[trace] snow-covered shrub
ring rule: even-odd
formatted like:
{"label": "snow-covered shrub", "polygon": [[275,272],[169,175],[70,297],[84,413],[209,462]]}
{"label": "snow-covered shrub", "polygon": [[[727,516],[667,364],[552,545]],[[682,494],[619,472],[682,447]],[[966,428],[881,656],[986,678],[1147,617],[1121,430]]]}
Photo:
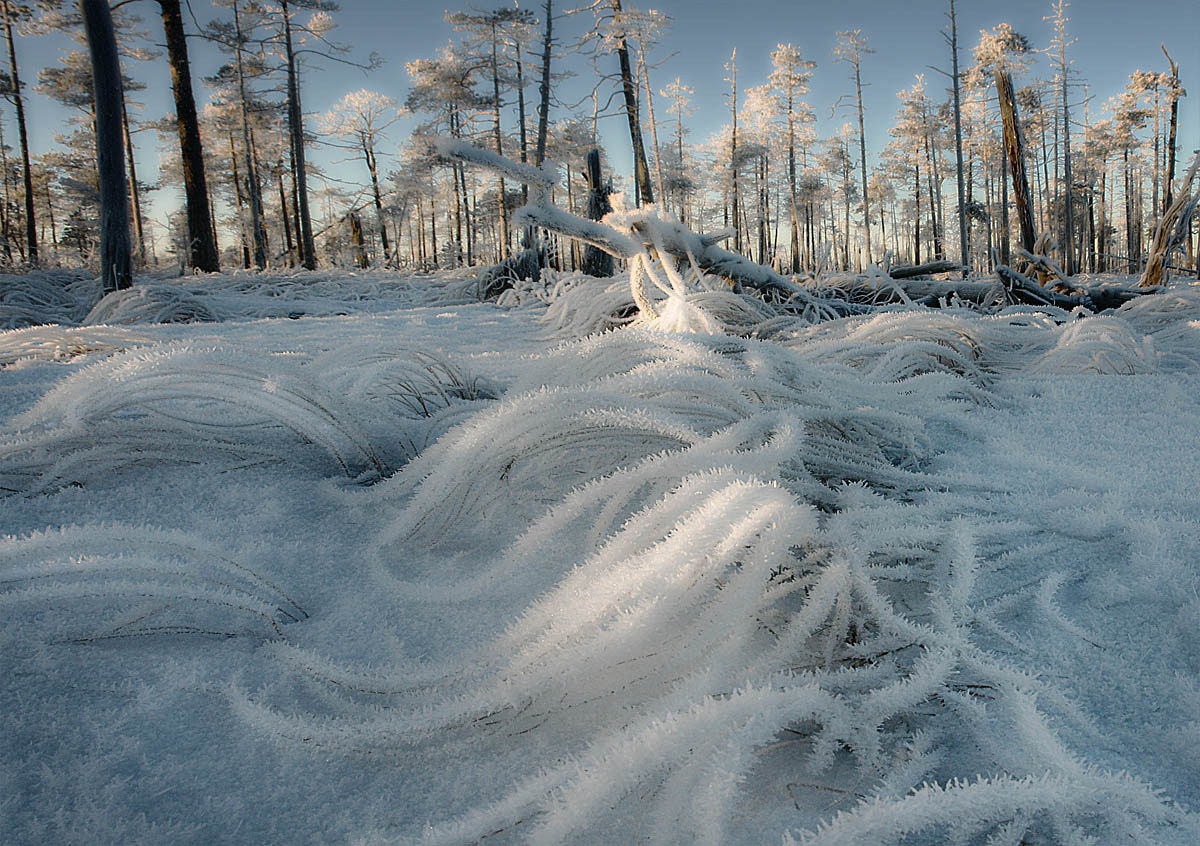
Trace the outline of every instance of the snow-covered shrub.
{"label": "snow-covered shrub", "polygon": [[214,310],[210,299],[194,295],[181,286],[140,285],[108,294],[90,310],[82,322],[86,325],[109,324],[174,323],[211,322],[222,320],[223,316]]}
{"label": "snow-covered shrub", "polygon": [[1160,364],[1164,369],[1189,371],[1200,367],[1200,321],[1195,318],[1200,309],[1200,286],[1193,285],[1185,287],[1173,287],[1161,293],[1139,297],[1122,305],[1112,315],[1125,321],[1133,331],[1150,337],[1160,357]]}
{"label": "snow-covered shrub", "polygon": [[106,355],[152,343],[150,336],[122,327],[65,327],[53,324],[22,328],[0,333],[0,368],[25,359],[49,361],[74,361],[96,354]]}
{"label": "snow-covered shrub", "polygon": [[52,270],[37,270],[22,274],[0,274],[0,330],[52,323],[72,326],[80,323],[100,297],[100,281],[85,271],[56,269]]}
{"label": "snow-covered shrub", "polygon": [[564,340],[573,340],[628,324],[637,316],[637,308],[630,291],[628,273],[619,274],[611,278],[598,278],[576,273],[558,280],[548,291],[548,308],[541,321],[550,328],[552,337]]}
{"label": "snow-covered shrub", "polygon": [[378,480],[406,462],[454,420],[454,408],[494,395],[492,388],[436,356],[410,350],[353,345],[310,361],[222,347],[170,344],[122,353],[71,374],[26,412],[14,419],[16,437],[0,445],[0,477],[8,491],[40,491],[100,479],[113,471],[140,465],[210,463],[231,467],[296,460],[295,439],[319,448],[347,476],[365,481]]}
{"label": "snow-covered shrub", "polygon": [[1135,336],[1127,322],[1118,318],[1098,315],[1065,323],[1058,327],[1055,346],[1029,369],[1033,371],[1080,372],[1120,375],[1157,372],[1158,362],[1153,343],[1148,335]]}

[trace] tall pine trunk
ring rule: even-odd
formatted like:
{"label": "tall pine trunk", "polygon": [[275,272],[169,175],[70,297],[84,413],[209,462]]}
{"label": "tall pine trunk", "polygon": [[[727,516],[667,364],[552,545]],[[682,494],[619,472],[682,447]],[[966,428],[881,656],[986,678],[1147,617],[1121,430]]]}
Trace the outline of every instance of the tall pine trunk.
{"label": "tall pine trunk", "polygon": [[550,88],[552,36],[552,0],[545,0],[545,31],[543,45],[541,80],[539,88],[539,95],[537,144],[535,158],[535,164],[540,167],[544,163],[547,143]]}
{"label": "tall pine trunk", "polygon": [[966,214],[966,202],[964,180],[964,162],[961,119],[961,100],[955,0],[950,0],[950,9],[953,93],[958,209],[958,217],[960,240],[960,263],[964,266],[963,275],[965,279],[969,273],[969,233]]}
{"label": "tall pine trunk", "polygon": [[267,254],[261,187],[251,139],[251,132],[249,124],[249,110],[242,55],[242,46],[244,42],[244,34],[241,28],[238,1],[234,0],[233,9],[235,28],[235,64],[239,98],[239,111],[243,144],[246,187],[246,194],[250,211],[250,227],[252,239],[254,263],[258,270],[262,270],[266,268]]}
{"label": "tall pine trunk", "polygon": [[[626,40],[622,34],[617,41],[617,51],[619,62],[621,82],[634,159],[636,186],[638,190],[640,204],[654,203],[654,194],[651,184],[648,165],[642,138],[636,88],[632,74],[631,63]],[[621,0],[610,0],[614,15],[619,17],[622,13]]]}
{"label": "tall pine trunk", "polygon": [[294,159],[294,169],[297,188],[296,206],[299,218],[299,228],[302,265],[312,271],[317,265],[309,204],[306,173],[305,145],[297,64],[293,44],[288,0],[279,0],[282,15],[287,65],[287,101],[289,132]]}
{"label": "tall pine trunk", "polygon": [[[493,129],[497,155],[503,156],[501,124],[500,123],[500,91],[499,87],[496,26],[494,22],[491,27],[491,66],[493,81]],[[499,245],[497,262],[509,257],[510,232],[507,210],[505,179],[501,175],[498,179],[498,212],[500,227],[498,239]]]}
{"label": "tall pine trunk", "polygon": [[373,147],[363,138],[363,150],[371,179],[374,203],[376,210],[382,247],[385,259],[385,265],[391,263],[391,254],[381,198],[381,193],[377,173],[377,163]]}
{"label": "tall pine trunk", "polygon": [[0,0],[0,8],[3,12],[9,57],[11,84],[18,125],[19,142],[21,150],[23,174],[26,241],[29,264],[36,266],[39,261],[35,216],[33,184],[23,97],[16,54],[12,18],[12,11],[9,0]]}
{"label": "tall pine trunk", "polygon": [[205,173],[202,144],[192,86],[186,41],[179,0],[159,0],[170,67],[183,174],[188,237],[189,241],[188,262],[191,267],[206,272],[219,271],[219,258]]}
{"label": "tall pine trunk", "polygon": [[126,174],[124,164],[122,107],[123,90],[118,53],[111,15],[107,0],[79,0],[92,62],[97,163],[99,178],[101,219],[100,223],[102,288],[105,293],[132,287],[132,270]]}

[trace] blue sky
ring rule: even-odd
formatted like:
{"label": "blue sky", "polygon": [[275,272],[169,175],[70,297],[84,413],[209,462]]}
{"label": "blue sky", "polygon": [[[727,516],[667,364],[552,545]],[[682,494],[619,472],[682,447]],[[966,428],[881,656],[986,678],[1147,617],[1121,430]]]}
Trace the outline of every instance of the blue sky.
{"label": "blue sky", "polygon": [[[769,52],[780,42],[794,43],[817,63],[809,99],[818,112],[818,132],[826,136],[849,117],[849,111],[830,117],[838,98],[852,91],[846,67],[832,60],[837,31],[861,28],[876,52],[863,61],[869,152],[885,143],[897,106],[896,92],[911,85],[915,74],[925,72],[932,94],[941,78],[927,66],[949,67],[949,54],[940,32],[946,24],[944,0],[841,0],[825,3],[773,0],[733,3],[710,0],[660,0],[645,5],[669,14],[674,24],[655,54],[663,62],[651,79],[657,90],[678,75],[696,91],[691,122],[694,140],[702,140],[728,120],[724,66],[736,46],[740,88],[762,84],[770,70]],[[1182,101],[1180,139],[1183,159],[1200,139],[1200,66],[1194,46],[1200,27],[1200,3],[1195,0],[1075,0],[1068,9],[1070,34],[1078,39],[1070,51],[1076,70],[1094,96],[1090,107],[1096,115],[1109,97],[1120,92],[1133,69],[1166,70],[1162,42],[1180,64],[1183,83],[1196,93]],[[334,37],[353,48],[355,58],[378,52],[387,63],[369,74],[326,60],[305,75],[304,104],[309,114],[325,111],[348,90],[368,87],[403,101],[409,88],[404,63],[431,55],[456,34],[444,20],[445,6],[404,0],[344,0]],[[1003,5],[981,0],[959,0],[959,29],[964,63],[982,30],[1005,20],[1039,47],[1048,46],[1052,33],[1050,0],[1007,0]],[[164,58],[140,71],[151,88],[142,94],[145,118],[157,118],[173,109]],[[44,150],[64,122],[64,113],[37,95],[28,106],[34,150]],[[64,40],[26,37],[17,45],[27,78],[53,59]],[[628,161],[628,141],[619,118],[610,118],[601,130],[617,167]],[[200,101],[206,96],[199,79],[221,64],[219,53],[193,40],[193,73]],[[354,163],[336,166],[341,152],[315,149],[312,156],[348,180],[366,180]],[[569,57],[560,64],[580,75],[569,87],[590,90],[590,65],[581,57]],[[148,133],[141,138],[142,179],[152,180],[158,151]],[[579,35],[592,18],[582,13],[557,25],[565,44]],[[202,21],[227,14],[203,0],[192,0],[196,16]],[[156,4],[141,3],[146,29],[160,34]],[[391,133],[397,143],[405,136],[412,121],[401,121]],[[555,5],[572,9],[580,0]],[[528,5],[540,13],[540,0]]]}

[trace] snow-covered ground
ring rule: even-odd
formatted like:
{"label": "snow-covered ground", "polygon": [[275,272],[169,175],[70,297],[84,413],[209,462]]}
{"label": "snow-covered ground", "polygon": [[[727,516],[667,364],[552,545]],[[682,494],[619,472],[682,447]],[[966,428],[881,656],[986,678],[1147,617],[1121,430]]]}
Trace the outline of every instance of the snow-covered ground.
{"label": "snow-covered ground", "polygon": [[[1101,317],[906,309],[816,324],[765,322],[758,336],[670,334],[629,327],[579,339],[614,292],[573,277],[540,298],[527,291],[479,304],[455,276],[220,277],[185,288],[160,282],[62,318],[76,324],[0,332],[0,842],[7,843],[902,843],[1200,843],[1200,289],[1176,288]],[[176,315],[210,322],[154,324]]]}

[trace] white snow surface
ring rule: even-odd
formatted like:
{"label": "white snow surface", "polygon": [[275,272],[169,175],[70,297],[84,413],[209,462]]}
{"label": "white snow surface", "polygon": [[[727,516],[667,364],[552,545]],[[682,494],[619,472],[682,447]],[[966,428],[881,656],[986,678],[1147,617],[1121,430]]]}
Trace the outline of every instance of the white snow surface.
{"label": "white snow surface", "polygon": [[1103,316],[904,308],[822,323],[775,325],[767,340],[620,326],[592,336],[616,283],[573,276],[474,304],[466,277],[330,274],[151,282],[58,324],[0,331],[0,843],[46,844],[383,843],[1041,844],[1200,843],[1200,289],[1177,287]]}

